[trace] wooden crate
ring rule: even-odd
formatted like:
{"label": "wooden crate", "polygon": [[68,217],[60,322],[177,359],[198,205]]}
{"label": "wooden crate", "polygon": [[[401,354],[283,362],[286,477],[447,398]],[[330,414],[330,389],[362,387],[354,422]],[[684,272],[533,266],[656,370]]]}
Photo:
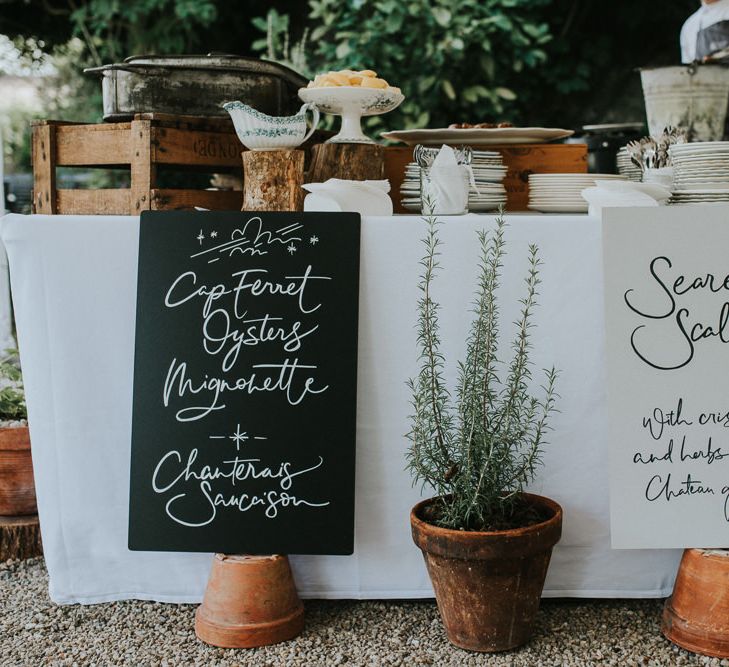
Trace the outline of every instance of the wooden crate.
{"label": "wooden crate", "polygon": [[[190,208],[197,206],[215,210],[241,210],[242,191],[195,189],[162,189],[157,187],[157,167],[164,165],[209,172],[225,172],[241,168],[241,153],[243,149],[229,119],[180,117],[158,114],[138,114],[129,122],[90,124],[71,123],[60,121],[37,121],[32,126],[32,150],[34,181],[33,211],[40,214],[103,214],[136,215],[145,210],[166,210]],[[57,167],[110,168],[129,168],[131,188],[105,189],[58,189],[56,183]]]}
{"label": "wooden crate", "polygon": [[[527,211],[529,194],[528,181],[529,175],[533,173],[587,173],[587,144],[513,144],[511,145],[495,145],[473,146],[476,150],[499,151],[508,170],[504,182],[507,192],[507,211]],[[385,177],[389,179],[395,212],[400,213],[409,213],[401,206],[399,190],[404,179],[405,167],[412,159],[413,147],[387,147],[385,154]]]}

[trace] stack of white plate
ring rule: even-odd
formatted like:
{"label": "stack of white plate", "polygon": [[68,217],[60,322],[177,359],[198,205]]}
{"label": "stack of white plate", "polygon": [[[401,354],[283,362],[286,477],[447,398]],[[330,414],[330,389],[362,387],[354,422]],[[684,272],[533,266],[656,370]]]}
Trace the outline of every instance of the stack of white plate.
{"label": "stack of white plate", "polygon": [[699,142],[673,145],[669,150],[674,169],[674,177],[671,203],[691,203],[724,202],[729,201],[729,142]]}
{"label": "stack of white plate", "polygon": [[[469,193],[468,206],[469,211],[479,212],[494,210],[506,204],[507,196],[503,181],[507,171],[499,152],[473,150],[471,167],[472,167],[476,188],[471,185]],[[420,169],[414,161],[407,165],[404,179],[400,192],[402,197],[401,202],[404,208],[411,211],[421,211],[420,190]]]}
{"label": "stack of white plate", "polygon": [[582,190],[594,186],[596,180],[626,180],[623,176],[611,174],[563,173],[556,173],[554,174],[530,174],[529,179],[529,209],[544,212],[575,213],[586,213],[588,209],[588,203],[581,195]]}
{"label": "stack of white plate", "polygon": [[617,154],[617,166],[619,174],[631,181],[641,182],[642,178],[642,170],[636,165],[632,161],[626,147],[622,147]]}

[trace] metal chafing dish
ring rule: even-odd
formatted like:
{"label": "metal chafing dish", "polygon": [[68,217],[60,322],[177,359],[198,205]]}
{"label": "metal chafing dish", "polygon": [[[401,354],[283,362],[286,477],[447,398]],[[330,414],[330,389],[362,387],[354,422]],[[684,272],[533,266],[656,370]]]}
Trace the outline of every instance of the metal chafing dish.
{"label": "metal chafing dish", "polygon": [[85,72],[100,76],[102,80],[103,106],[104,119],[110,121],[127,120],[135,114],[152,112],[180,115],[209,116],[228,116],[220,105],[227,100],[240,100],[265,113],[276,116],[293,114],[300,105],[296,91],[307,84],[307,79],[290,69],[277,63],[242,56],[209,54],[168,56],[147,55],[129,57],[121,63],[86,69]]}

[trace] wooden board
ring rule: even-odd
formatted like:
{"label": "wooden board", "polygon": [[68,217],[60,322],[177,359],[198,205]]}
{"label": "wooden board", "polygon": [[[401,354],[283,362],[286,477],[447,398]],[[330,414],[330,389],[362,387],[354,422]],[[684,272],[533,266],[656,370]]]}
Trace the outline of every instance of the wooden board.
{"label": "wooden board", "polygon": [[[57,208],[54,212],[66,215],[131,215],[131,189],[58,189],[57,194]],[[39,214],[45,211],[36,210]]]}
{"label": "wooden board", "polygon": [[134,120],[142,120],[153,121],[153,126],[158,127],[176,128],[183,130],[193,130],[223,132],[234,132],[232,120],[228,116],[220,117],[204,117],[185,115],[177,115],[152,112],[148,113],[140,113],[134,115]]}
{"label": "wooden board", "polygon": [[[521,144],[519,145],[497,145],[473,146],[477,150],[494,150],[499,151],[508,170],[504,182],[508,194],[507,211],[521,211],[528,210],[528,178],[531,173],[587,173],[587,144]],[[409,213],[400,204],[400,188],[403,181],[406,165],[412,161],[413,147],[386,147],[385,152],[385,176],[390,181],[395,213]]]}
{"label": "wooden board", "polygon": [[200,131],[191,132],[174,128],[152,127],[153,162],[160,164],[183,165],[187,166],[240,167],[243,147],[235,134],[231,133]]}
{"label": "wooden board", "polygon": [[57,127],[39,124],[32,127],[32,153],[33,175],[33,211],[40,214],[54,214],[57,210],[56,175],[55,168],[56,136]]}
{"label": "wooden board", "polygon": [[121,123],[110,125],[61,125],[56,128],[56,166],[96,166],[129,165],[131,162],[130,123]]}
{"label": "wooden board", "polygon": [[130,212],[135,215],[151,208],[151,190],[156,184],[156,165],[153,161],[154,150],[151,141],[151,121],[135,120],[132,124],[128,141],[130,152],[131,189]]}
{"label": "wooden board", "polygon": [[[508,192],[507,210],[517,211],[528,210],[529,190],[529,175],[533,173],[587,173],[587,144],[534,144],[532,145],[520,145],[500,146],[496,147],[502,155],[504,162],[508,169],[504,184]],[[490,147],[481,147],[486,151]]]}
{"label": "wooden board", "polygon": [[[69,215],[131,215],[131,189],[101,189],[95,190],[83,189],[63,190],[57,190],[57,203],[59,211]],[[177,210],[198,207],[214,210],[240,210],[243,198],[241,191],[178,189],[152,189],[150,193],[150,210]]]}
{"label": "wooden board", "polygon": [[[189,166],[240,167],[240,155],[243,148],[231,128],[231,132],[195,131],[183,129],[153,126],[149,121],[133,121],[136,127],[141,127],[145,124],[150,127],[150,158],[153,163]],[[56,128],[57,140],[56,166],[97,166],[130,165],[133,159],[132,146],[132,123],[115,123],[99,125],[61,125]]]}
{"label": "wooden board", "polygon": [[243,192],[236,190],[205,190],[183,189],[152,189],[151,194],[151,210],[171,210],[190,209],[196,207],[219,211],[224,210],[240,210],[243,199]]}
{"label": "wooden board", "polygon": [[42,547],[39,521],[36,515],[10,517],[0,515],[0,562],[12,559],[26,559],[42,555]]}

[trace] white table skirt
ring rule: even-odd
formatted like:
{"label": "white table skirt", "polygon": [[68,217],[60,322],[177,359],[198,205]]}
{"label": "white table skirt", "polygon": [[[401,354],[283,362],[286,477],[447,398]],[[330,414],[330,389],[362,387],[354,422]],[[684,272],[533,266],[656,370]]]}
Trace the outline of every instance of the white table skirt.
{"label": "white table skirt", "polygon": [[[199,602],[206,583],[211,556],[204,554],[131,552],[126,548],[138,235],[138,217],[9,216],[2,220],[2,237],[7,248],[29,412],[40,519],[52,599],[60,603],[92,603],[132,598],[174,602]],[[653,597],[669,595],[680,551],[614,551],[609,542],[604,330],[600,223],[584,216],[513,216],[509,217],[507,262],[501,295],[504,329],[516,318],[529,241],[539,243],[544,261],[534,352],[535,369],[554,364],[560,369],[560,403],[538,481],[532,489],[555,498],[564,508],[563,538],[554,551],[545,589],[545,597]],[[419,495],[403,466],[410,405],[405,380],[416,372],[415,321],[418,277],[424,227],[419,217],[400,216],[362,220],[355,555],[291,557],[302,598],[413,598],[433,596],[420,552],[411,541],[408,514]],[[450,378],[455,379],[455,357],[463,355],[477,268],[476,229],[493,225],[493,215],[444,218],[442,266],[434,296],[442,302],[442,334]]]}

